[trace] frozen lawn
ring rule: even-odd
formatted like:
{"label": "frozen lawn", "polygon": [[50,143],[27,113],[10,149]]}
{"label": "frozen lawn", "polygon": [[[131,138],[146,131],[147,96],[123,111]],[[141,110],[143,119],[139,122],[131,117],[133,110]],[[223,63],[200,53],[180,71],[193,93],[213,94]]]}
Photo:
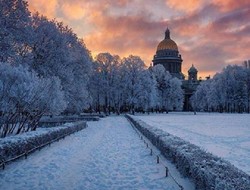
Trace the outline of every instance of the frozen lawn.
{"label": "frozen lawn", "polygon": [[250,175],[250,114],[227,114],[205,113],[198,113],[195,115],[192,113],[170,113],[168,114],[143,115],[135,117],[142,120],[150,125],[160,128],[169,133],[179,137],[196,145],[201,147],[207,151],[210,152],[227,160],[243,171]]}
{"label": "frozen lawn", "polygon": [[[165,178],[165,169],[160,164],[156,164],[155,157],[150,156],[150,152],[142,141],[138,136],[124,117],[108,117],[96,122],[89,122],[89,127],[64,139],[29,156],[27,160],[20,160],[7,166],[5,171],[0,170],[0,189],[55,189],[66,190],[71,189],[80,190],[84,189],[89,190],[120,190],[124,189],[135,190],[140,189],[147,190],[179,189],[170,177]],[[181,178],[177,178],[178,182],[182,181],[182,185],[187,189],[193,189],[192,184]]]}

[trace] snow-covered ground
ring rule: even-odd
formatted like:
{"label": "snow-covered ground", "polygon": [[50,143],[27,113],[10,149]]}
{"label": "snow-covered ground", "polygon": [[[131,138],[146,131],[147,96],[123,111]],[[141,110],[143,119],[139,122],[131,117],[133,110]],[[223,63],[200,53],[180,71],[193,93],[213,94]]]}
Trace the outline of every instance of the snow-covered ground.
{"label": "snow-covered ground", "polygon": [[135,116],[148,124],[159,128],[171,134],[179,137],[196,145],[201,147],[205,150],[223,158],[227,160],[237,167],[245,172],[250,175],[250,114],[234,114],[200,113],[195,114],[191,113],[177,113],[161,114],[145,115]]}
{"label": "snow-covered ground", "polygon": [[[19,160],[7,166],[6,170],[0,170],[0,189],[65,189],[107,190],[116,190],[129,189],[127,190],[140,189],[147,190],[180,189],[174,182],[171,177],[165,178],[165,168],[160,164],[156,164],[156,157],[150,156],[150,152],[124,117],[108,117],[96,122],[89,122],[87,128],[47,147],[29,156],[27,160]],[[194,189],[193,185],[185,179],[180,178],[176,173],[177,180],[187,189]]]}

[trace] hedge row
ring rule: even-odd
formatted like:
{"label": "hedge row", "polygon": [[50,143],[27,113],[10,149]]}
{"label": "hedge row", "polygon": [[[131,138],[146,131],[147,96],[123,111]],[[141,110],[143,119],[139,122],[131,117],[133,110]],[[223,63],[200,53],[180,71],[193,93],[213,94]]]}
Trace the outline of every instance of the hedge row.
{"label": "hedge row", "polygon": [[28,152],[55,140],[83,129],[87,127],[86,122],[80,121],[78,122],[65,124],[59,127],[51,128],[46,128],[40,129],[36,131],[27,132],[20,135],[12,136],[1,139],[0,140],[0,166],[5,160],[5,162]]}
{"label": "hedge row", "polygon": [[162,130],[147,124],[138,119],[133,118],[128,115],[126,117],[130,120],[137,129],[145,136],[160,150],[162,155],[173,162],[181,173],[185,176],[193,179],[197,189],[208,190],[250,190],[250,176],[245,173],[223,159],[206,152],[197,146],[185,141],[178,137],[172,135]]}
{"label": "hedge row", "polygon": [[62,125],[66,123],[80,121],[99,121],[100,117],[103,117],[103,115],[99,114],[86,114],[82,115],[75,115],[65,116],[67,115],[61,116],[43,116],[40,120],[38,124],[39,127],[53,127]]}

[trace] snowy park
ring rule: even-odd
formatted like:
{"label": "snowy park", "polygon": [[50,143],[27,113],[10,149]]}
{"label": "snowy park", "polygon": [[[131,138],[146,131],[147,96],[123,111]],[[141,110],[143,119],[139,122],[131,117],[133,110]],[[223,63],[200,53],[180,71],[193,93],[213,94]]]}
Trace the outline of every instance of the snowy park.
{"label": "snowy park", "polygon": [[[146,148],[145,144],[139,137],[128,121],[123,117],[109,117],[97,122],[88,122],[87,128],[47,147],[40,151],[29,156],[27,160],[20,160],[8,166],[4,171],[0,171],[0,179],[1,189],[74,189],[78,190],[85,189],[98,190],[119,189],[130,189],[157,190],[161,189],[172,190],[176,190],[180,189],[171,177],[165,177],[165,168],[160,164],[156,164],[156,158],[150,155],[150,150]],[[190,190],[194,189],[194,185],[189,180],[182,177],[171,164],[167,162],[171,172],[181,185]]]}
{"label": "snowy park", "polygon": [[[202,3],[190,12],[183,2],[169,4],[170,1],[148,1],[145,5],[140,1],[117,1],[113,0],[83,1],[74,2],[54,0],[50,3],[45,0],[0,0],[0,184],[0,190],[44,189],[107,190],[184,190],[202,189],[211,190],[250,190],[250,61],[246,52],[249,42],[249,2],[240,3],[227,2],[223,4],[214,1]],[[165,29],[165,39],[159,36]],[[175,10],[177,4],[182,6]]]}
{"label": "snowy park", "polygon": [[134,117],[138,118],[150,125],[161,129],[171,134],[179,137],[187,141],[200,147],[206,151],[223,158],[227,160],[237,167],[245,172],[250,175],[250,128],[249,124],[250,122],[250,118],[248,114],[229,114],[207,113],[198,113],[195,115],[189,111],[188,113],[182,112],[175,112],[177,113],[162,114],[140,115]]}
{"label": "snowy park", "polygon": [[[1,188],[10,189],[89,189],[94,190],[119,189],[149,189],[147,190],[170,189],[177,190],[183,188],[189,190],[195,189],[195,185],[192,179],[184,177],[177,169],[171,161],[166,159],[157,148],[152,145],[150,141],[146,138],[136,129],[122,116],[110,116],[96,121],[90,121],[86,123],[88,127],[34,153],[29,155],[27,159],[20,159],[6,166],[5,170],[0,171],[0,180]],[[247,124],[250,121],[248,115],[240,114],[231,114],[197,113],[195,116],[193,113],[174,112],[167,114],[136,115],[131,117],[145,121],[149,126],[153,126],[183,139],[197,145],[206,151],[210,152],[229,161],[249,175],[249,150],[247,145],[249,142],[249,130]],[[41,134],[48,130],[38,128],[36,132],[28,132],[27,134]],[[15,136],[18,138],[26,137],[26,133]],[[156,155],[160,155],[160,163],[157,162]],[[168,176],[166,176],[166,166],[168,169]],[[13,138],[8,136],[6,140]]]}

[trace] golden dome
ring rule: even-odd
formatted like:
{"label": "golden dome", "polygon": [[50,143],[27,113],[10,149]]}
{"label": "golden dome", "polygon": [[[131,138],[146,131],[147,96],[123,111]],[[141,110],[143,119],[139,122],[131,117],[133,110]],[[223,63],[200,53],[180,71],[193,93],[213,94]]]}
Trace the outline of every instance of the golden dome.
{"label": "golden dome", "polygon": [[159,43],[159,45],[157,47],[157,51],[162,50],[173,50],[178,51],[178,48],[176,43],[172,40],[167,38],[168,39],[165,39]]}
{"label": "golden dome", "polygon": [[161,41],[157,47],[157,51],[162,50],[171,50],[178,51],[178,49],[177,45],[170,37],[170,31],[167,27],[167,30],[165,32],[165,39],[162,41]]}

